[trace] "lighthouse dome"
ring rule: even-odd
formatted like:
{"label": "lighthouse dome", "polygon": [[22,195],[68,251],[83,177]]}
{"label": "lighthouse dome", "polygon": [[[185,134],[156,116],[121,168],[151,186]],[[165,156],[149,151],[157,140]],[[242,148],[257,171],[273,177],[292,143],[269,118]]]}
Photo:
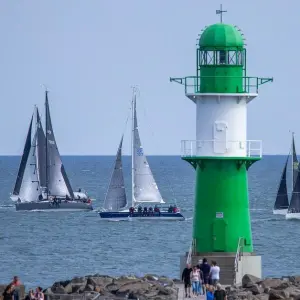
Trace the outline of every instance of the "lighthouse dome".
{"label": "lighthouse dome", "polygon": [[234,26],[228,24],[218,23],[210,26],[205,29],[201,35],[199,42],[200,49],[218,48],[233,49],[240,49],[244,47],[244,41],[242,35],[238,29]]}

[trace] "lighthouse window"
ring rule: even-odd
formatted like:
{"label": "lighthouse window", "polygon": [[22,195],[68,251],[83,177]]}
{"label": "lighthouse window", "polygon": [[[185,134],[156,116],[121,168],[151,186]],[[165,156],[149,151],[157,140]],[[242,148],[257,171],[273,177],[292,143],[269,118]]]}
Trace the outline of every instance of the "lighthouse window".
{"label": "lighthouse window", "polygon": [[214,51],[202,51],[200,57],[200,64],[203,65],[213,65],[214,63]]}
{"label": "lighthouse window", "polygon": [[219,53],[219,60],[220,64],[225,64],[227,63],[227,59],[226,55],[227,57],[227,52],[224,50],[220,50]]}

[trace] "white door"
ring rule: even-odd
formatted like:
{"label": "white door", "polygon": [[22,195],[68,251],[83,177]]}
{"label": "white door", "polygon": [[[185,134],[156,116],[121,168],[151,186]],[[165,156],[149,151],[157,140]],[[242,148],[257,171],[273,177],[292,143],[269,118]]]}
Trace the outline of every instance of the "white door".
{"label": "white door", "polygon": [[214,125],[214,153],[219,154],[225,154],[227,151],[227,134],[228,126],[226,122],[224,121],[216,121]]}

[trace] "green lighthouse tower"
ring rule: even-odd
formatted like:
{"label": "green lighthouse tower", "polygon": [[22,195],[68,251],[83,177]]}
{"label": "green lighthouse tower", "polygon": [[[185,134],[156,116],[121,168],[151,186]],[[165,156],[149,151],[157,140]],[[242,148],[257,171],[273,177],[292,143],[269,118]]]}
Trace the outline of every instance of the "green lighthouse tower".
{"label": "green lighthouse tower", "polygon": [[[253,253],[250,213],[249,208],[247,172],[250,166],[262,157],[262,141],[247,140],[247,106],[258,94],[258,89],[260,85],[274,80],[270,78],[247,77],[246,50],[242,32],[235,26],[222,23],[222,8],[216,12],[221,15],[221,22],[207,27],[201,32],[196,54],[196,75],[182,78],[169,78],[185,86],[185,95],[196,104],[196,141],[182,141],[182,159],[190,163],[196,171],[196,179],[192,246],[189,255],[194,263],[204,257],[217,262],[221,269],[221,283],[226,284],[240,281],[243,275],[247,273],[261,277],[261,258]],[[181,259],[181,269],[187,260],[186,256]]]}

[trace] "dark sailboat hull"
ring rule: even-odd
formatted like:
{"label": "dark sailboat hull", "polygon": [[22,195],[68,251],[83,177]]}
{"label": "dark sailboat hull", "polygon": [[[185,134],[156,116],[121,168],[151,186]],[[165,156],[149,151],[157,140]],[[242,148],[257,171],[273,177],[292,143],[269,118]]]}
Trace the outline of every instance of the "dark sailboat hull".
{"label": "dark sailboat hull", "polygon": [[110,220],[134,220],[132,219],[139,220],[181,220],[181,221],[185,220],[184,216],[179,212],[175,213],[164,212],[158,213],[151,213],[145,214],[137,212],[135,212],[132,214],[128,212],[113,212],[109,211],[111,212],[99,212],[99,215],[101,219]]}
{"label": "dark sailboat hull", "polygon": [[88,211],[93,210],[92,204],[82,202],[78,201],[78,202],[74,201],[66,202],[62,201],[61,203],[53,204],[49,201],[42,201],[40,202],[26,202],[16,203],[15,205],[16,207],[16,211],[35,211],[33,210],[40,211]]}

